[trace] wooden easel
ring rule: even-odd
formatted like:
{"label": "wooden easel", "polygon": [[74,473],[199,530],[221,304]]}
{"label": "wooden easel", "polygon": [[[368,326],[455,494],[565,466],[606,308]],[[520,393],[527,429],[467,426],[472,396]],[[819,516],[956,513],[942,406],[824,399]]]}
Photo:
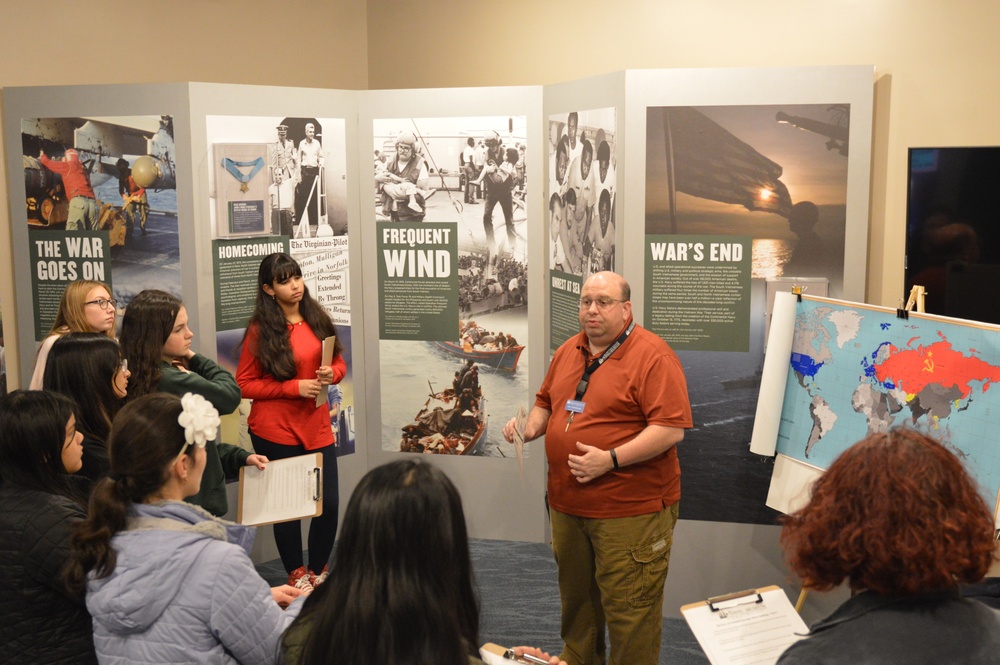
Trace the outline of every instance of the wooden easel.
{"label": "wooden easel", "polygon": [[[925,298],[927,293],[924,287],[920,285],[914,285],[912,288],[905,305],[900,308],[905,311],[915,311],[919,313],[925,313]],[[903,301],[900,299],[901,306]]]}

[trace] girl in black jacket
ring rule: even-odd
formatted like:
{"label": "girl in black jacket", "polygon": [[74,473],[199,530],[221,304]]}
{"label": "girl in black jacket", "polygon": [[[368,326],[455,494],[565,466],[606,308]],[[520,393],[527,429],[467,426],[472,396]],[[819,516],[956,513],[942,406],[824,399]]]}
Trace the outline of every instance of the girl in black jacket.
{"label": "girl in black jacket", "polygon": [[82,435],[76,431],[73,401],[57,393],[18,390],[0,398],[0,507],[0,590],[0,618],[0,662],[10,665],[21,663],[37,665],[97,663],[93,645],[91,619],[81,599],[73,599],[62,584],[62,569],[68,557],[72,525],[85,518],[86,485],[71,476],[82,467]]}

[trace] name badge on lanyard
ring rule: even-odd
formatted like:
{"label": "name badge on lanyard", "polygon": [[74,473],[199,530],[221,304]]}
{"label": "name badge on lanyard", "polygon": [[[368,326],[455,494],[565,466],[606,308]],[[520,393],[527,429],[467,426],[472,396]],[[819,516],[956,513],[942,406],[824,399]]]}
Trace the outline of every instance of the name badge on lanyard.
{"label": "name badge on lanyard", "polygon": [[585,402],[574,399],[567,400],[565,408],[569,412],[569,417],[565,429],[568,433],[569,428],[573,421],[575,414],[584,412]]}

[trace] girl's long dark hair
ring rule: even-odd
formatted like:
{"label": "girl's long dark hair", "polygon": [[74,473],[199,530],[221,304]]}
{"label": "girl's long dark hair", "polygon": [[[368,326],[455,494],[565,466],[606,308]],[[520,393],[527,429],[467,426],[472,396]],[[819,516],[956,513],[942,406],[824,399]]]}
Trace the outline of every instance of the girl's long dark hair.
{"label": "girl's long dark hair", "polygon": [[[296,375],[296,368],[292,349],[289,342],[289,332],[281,307],[274,298],[263,291],[263,286],[283,283],[292,278],[302,276],[301,269],[295,259],[285,253],[275,253],[264,258],[259,267],[257,297],[254,311],[243,340],[255,324],[259,333],[256,342],[249,350],[258,360],[264,372],[281,381],[293,379]],[[310,294],[308,288],[304,285],[304,293],[299,305],[299,312],[316,336],[322,340],[336,333],[332,320],[323,308]],[[338,337],[335,348],[335,356],[341,354],[342,348]]]}
{"label": "girl's long dark hair", "polygon": [[124,357],[128,360],[131,376],[127,400],[130,401],[141,396],[157,391],[162,374],[161,364],[163,347],[171,333],[182,304],[180,300],[171,294],[161,290],[147,289],[136,295],[128,305],[123,316],[120,340]]}
{"label": "girl's long dark hair", "polygon": [[420,460],[402,460],[374,468],[363,478],[350,499],[327,581],[310,596],[289,635],[307,631],[299,662],[315,664],[354,663],[392,663],[396,665],[468,665],[470,656],[478,656],[479,606],[474,587],[465,520],[459,494],[446,475],[435,466]]}
{"label": "girl's long dark hair", "polygon": [[114,424],[108,442],[111,459],[111,476],[98,481],[91,493],[87,520],[80,523],[74,532],[70,557],[65,570],[65,578],[68,589],[82,597],[85,591],[88,573],[93,570],[97,578],[107,577],[115,570],[116,553],[111,544],[112,537],[125,529],[130,506],[147,500],[162,488],[167,479],[170,465],[185,445],[184,429],[177,422],[182,409],[179,396],[165,393],[155,393],[138,398],[123,407]]}
{"label": "girl's long dark hair", "polygon": [[89,437],[103,442],[107,439],[112,423],[123,403],[122,399],[115,393],[114,378],[121,366],[122,359],[120,346],[115,340],[102,333],[70,333],[59,338],[53,345],[48,356],[43,377],[43,389],[58,392],[71,398],[76,404],[77,429]]}
{"label": "girl's long dark hair", "polygon": [[85,507],[86,501],[84,490],[73,482],[62,463],[62,452],[66,437],[66,427],[75,409],[74,402],[62,394],[41,390],[17,390],[0,397],[0,484],[64,496]]}

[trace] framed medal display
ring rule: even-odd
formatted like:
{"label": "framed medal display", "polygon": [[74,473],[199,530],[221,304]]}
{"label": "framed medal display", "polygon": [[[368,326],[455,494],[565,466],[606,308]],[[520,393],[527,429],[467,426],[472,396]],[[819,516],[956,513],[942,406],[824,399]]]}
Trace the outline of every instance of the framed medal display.
{"label": "framed medal display", "polygon": [[267,145],[254,143],[218,143],[213,145],[215,187],[218,228],[218,237],[227,238],[269,235],[271,231],[267,204],[268,192],[271,176],[267,167]]}

